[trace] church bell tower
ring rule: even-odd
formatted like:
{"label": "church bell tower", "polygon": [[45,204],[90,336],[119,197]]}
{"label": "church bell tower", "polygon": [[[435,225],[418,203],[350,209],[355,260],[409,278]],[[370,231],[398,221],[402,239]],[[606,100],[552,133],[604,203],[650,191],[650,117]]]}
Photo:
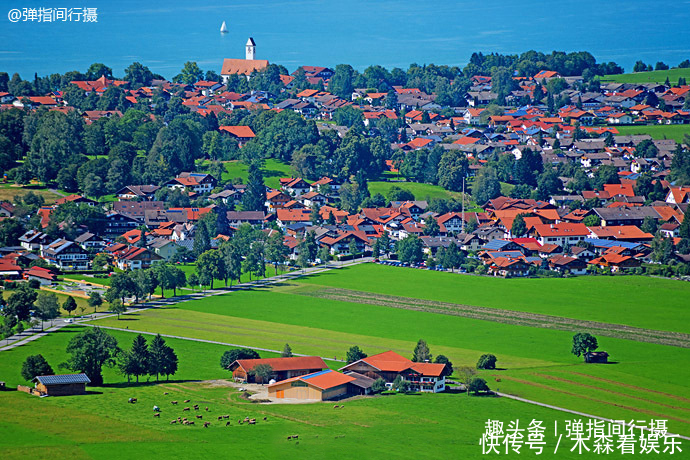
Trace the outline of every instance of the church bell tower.
{"label": "church bell tower", "polygon": [[253,38],[250,37],[247,42],[246,45],[246,60],[255,60],[256,58],[256,45],[253,39]]}

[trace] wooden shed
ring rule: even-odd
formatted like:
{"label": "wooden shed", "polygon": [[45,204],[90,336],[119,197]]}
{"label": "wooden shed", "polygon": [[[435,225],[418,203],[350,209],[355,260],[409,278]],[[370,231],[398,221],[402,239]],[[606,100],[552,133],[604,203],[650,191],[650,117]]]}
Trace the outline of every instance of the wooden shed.
{"label": "wooden shed", "polygon": [[348,384],[356,380],[355,378],[329,369],[322,371],[277,382],[268,386],[268,393],[269,397],[281,399],[285,398],[292,399],[322,401],[337,398],[348,394]]}
{"label": "wooden shed", "polygon": [[588,352],[584,355],[586,363],[607,363],[609,354],[604,351],[599,352]]}
{"label": "wooden shed", "polygon": [[35,388],[41,395],[54,396],[80,395],[86,393],[85,385],[91,382],[86,374],[68,374],[66,375],[59,375],[37,376],[33,379],[35,384]]}

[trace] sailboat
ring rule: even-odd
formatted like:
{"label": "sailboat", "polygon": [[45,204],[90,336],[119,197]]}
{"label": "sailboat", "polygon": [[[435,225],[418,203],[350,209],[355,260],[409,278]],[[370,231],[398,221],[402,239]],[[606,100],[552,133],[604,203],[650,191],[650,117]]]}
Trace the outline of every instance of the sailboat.
{"label": "sailboat", "polygon": [[224,20],[221,26],[220,31],[222,33],[228,33],[228,29],[225,21]]}

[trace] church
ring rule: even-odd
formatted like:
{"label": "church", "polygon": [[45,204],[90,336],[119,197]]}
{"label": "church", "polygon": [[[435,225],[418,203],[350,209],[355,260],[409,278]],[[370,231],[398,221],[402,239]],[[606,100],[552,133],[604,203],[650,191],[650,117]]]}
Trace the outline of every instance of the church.
{"label": "church", "polygon": [[265,69],[269,64],[268,60],[262,60],[256,59],[256,44],[251,36],[246,43],[246,54],[245,59],[224,59],[221,71],[221,76],[225,84],[231,75],[245,75],[248,79],[253,71],[257,71]]}

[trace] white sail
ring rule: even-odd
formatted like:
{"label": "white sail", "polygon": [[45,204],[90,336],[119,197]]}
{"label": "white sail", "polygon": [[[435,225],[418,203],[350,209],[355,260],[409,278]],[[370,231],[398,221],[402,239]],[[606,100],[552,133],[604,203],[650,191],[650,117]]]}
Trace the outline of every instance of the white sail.
{"label": "white sail", "polygon": [[222,33],[227,33],[228,31],[228,29],[225,21],[224,20],[221,26],[220,31]]}

